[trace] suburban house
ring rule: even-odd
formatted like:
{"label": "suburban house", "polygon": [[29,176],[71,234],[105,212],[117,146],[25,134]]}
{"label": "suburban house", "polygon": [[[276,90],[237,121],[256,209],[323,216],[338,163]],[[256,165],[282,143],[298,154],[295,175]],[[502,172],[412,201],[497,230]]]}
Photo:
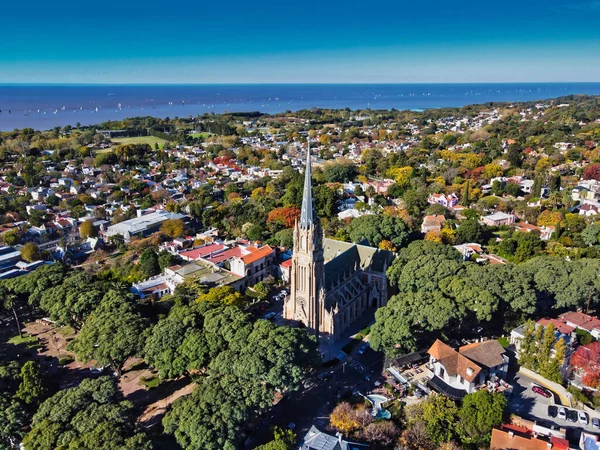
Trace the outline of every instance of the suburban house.
{"label": "suburban house", "polygon": [[443,222],[447,219],[442,215],[426,215],[423,220],[421,228],[421,233],[436,232],[440,232],[442,227]]}
{"label": "suburban house", "polygon": [[477,342],[460,347],[458,351],[437,339],[428,351],[430,356],[429,365],[430,376],[429,385],[435,390],[452,398],[459,399],[482,388],[508,388],[507,384],[500,380],[506,378],[509,360],[504,349],[497,340]]}
{"label": "suburban house", "polygon": [[365,450],[369,448],[367,444],[362,444],[346,441],[341,434],[334,436],[325,433],[319,430],[313,425],[304,437],[298,450]]}
{"label": "suburban house", "polygon": [[515,216],[511,214],[507,214],[502,212],[496,212],[490,215],[482,217],[482,221],[485,225],[492,226],[509,225],[515,223]]}
{"label": "suburban house", "polygon": [[600,320],[597,318],[580,312],[574,311],[576,312],[568,312],[563,314],[559,316],[560,320],[571,327],[587,331],[589,333],[596,339],[600,339]]}
{"label": "suburban house", "polygon": [[459,200],[456,194],[453,193],[449,195],[441,194],[431,194],[428,199],[428,204],[438,204],[443,206],[448,209],[452,209],[457,205]]}
{"label": "suburban house", "polygon": [[[577,341],[575,333],[576,327],[569,324],[563,320],[559,319],[542,318],[536,322],[536,328],[540,326],[545,327],[549,324],[553,324],[555,328],[556,341],[562,338],[566,344],[567,353],[570,351]],[[515,353],[518,358],[520,346],[520,342],[524,337],[524,324],[510,331],[510,342],[515,348]]]}

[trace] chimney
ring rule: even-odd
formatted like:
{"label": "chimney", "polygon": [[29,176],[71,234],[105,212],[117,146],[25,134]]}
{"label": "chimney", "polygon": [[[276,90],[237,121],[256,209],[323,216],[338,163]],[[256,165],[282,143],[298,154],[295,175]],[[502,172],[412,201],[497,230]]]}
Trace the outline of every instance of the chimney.
{"label": "chimney", "polygon": [[338,437],[338,441],[341,445],[342,444],[343,436],[341,432],[339,432],[337,433]]}
{"label": "chimney", "polygon": [[510,439],[511,437],[511,440],[514,436],[514,432],[512,431],[508,431],[508,435]]}
{"label": "chimney", "polygon": [[547,442],[546,445],[547,449],[550,450],[553,446],[551,442]]}

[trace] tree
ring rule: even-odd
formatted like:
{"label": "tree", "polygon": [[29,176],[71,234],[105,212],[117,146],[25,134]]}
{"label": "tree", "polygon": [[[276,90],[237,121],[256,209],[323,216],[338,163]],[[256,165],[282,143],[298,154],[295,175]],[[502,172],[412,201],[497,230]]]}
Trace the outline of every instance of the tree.
{"label": "tree", "polygon": [[157,275],[161,272],[158,256],[155,251],[150,248],[145,249],[139,257],[138,266],[145,277],[148,278]]}
{"label": "tree", "polygon": [[254,285],[251,289],[254,293],[259,301],[265,300],[268,296],[270,291],[270,289],[266,284],[262,282],[258,282],[258,283]]}
{"label": "tree", "polygon": [[594,179],[595,180],[600,181],[600,164],[596,163],[595,164],[591,164],[585,167],[584,171],[583,172],[583,179],[586,180]]}
{"label": "tree", "polygon": [[0,392],[0,448],[8,450],[19,449],[19,444],[22,439],[27,421],[27,415],[21,403],[15,398],[7,393]]}
{"label": "tree", "polygon": [[162,224],[160,228],[161,232],[165,233],[168,236],[172,238],[176,238],[184,235],[185,227],[184,222],[180,219],[166,219]]}
{"label": "tree", "polygon": [[25,404],[29,405],[35,409],[39,403],[45,399],[48,393],[48,389],[43,380],[43,377],[38,363],[34,361],[28,361],[22,366],[20,375],[21,381],[18,391],[16,393],[16,397],[22,400]]}
{"label": "tree", "polygon": [[284,228],[291,228],[294,226],[295,222],[300,216],[300,210],[297,208],[292,206],[290,207],[282,207],[273,209],[268,215],[267,221],[267,225],[277,224]]}
{"label": "tree", "polygon": [[327,182],[332,183],[338,182],[341,183],[353,180],[357,173],[356,167],[352,161],[348,160],[342,159],[326,164],[324,171],[324,175]]}
{"label": "tree", "polygon": [[81,224],[80,229],[80,235],[82,239],[92,238],[97,237],[97,231],[94,226],[93,222],[90,218]]}
{"label": "tree", "polygon": [[462,405],[458,413],[459,421],[458,428],[464,444],[475,444],[481,446],[489,445],[492,428],[502,423],[503,413],[507,402],[505,396],[501,393],[491,393],[486,390],[480,390],[465,397]]}
{"label": "tree", "polygon": [[432,440],[438,443],[450,441],[454,437],[456,429],[458,415],[459,411],[454,401],[442,395],[435,395],[427,398],[423,403],[421,413],[417,419],[424,422],[428,433]]}
{"label": "tree", "polygon": [[141,317],[127,300],[110,300],[106,297],[100,305],[86,321],[76,339],[69,344],[69,350],[73,351],[82,361],[87,362],[93,360],[100,366],[109,365],[119,376],[125,362],[129,357],[139,355],[143,348],[145,340],[144,330],[147,322]]}
{"label": "tree", "polygon": [[387,215],[382,216],[366,215],[353,219],[350,223],[347,228],[348,233],[352,241],[357,243],[365,239],[368,241],[370,246],[377,247],[384,240],[390,241],[397,249],[403,246],[408,242],[410,236],[410,232],[405,222],[399,218]]}
{"label": "tree", "polygon": [[105,283],[101,283],[87,272],[78,271],[63,280],[62,284],[51,286],[39,294],[40,298],[39,305],[41,309],[47,312],[52,320],[57,321],[62,324],[67,324],[77,329],[79,329],[87,317],[100,302],[105,293],[104,289],[109,286]]}
{"label": "tree", "polygon": [[600,372],[600,342],[593,342],[587,345],[579,346],[571,358],[571,365],[583,373],[583,383],[593,388],[600,388],[600,381],[597,376]]}
{"label": "tree", "polygon": [[600,243],[599,237],[600,237],[600,224],[590,224],[581,232],[581,236],[585,244],[589,246],[593,246]]}
{"label": "tree", "polygon": [[488,231],[486,226],[481,224],[477,220],[471,219],[460,222],[457,232],[457,241],[460,243],[484,243],[488,237]]}
{"label": "tree", "polygon": [[28,262],[32,262],[37,261],[41,259],[41,253],[37,245],[31,242],[27,242],[20,250],[21,256],[24,260]]}
{"label": "tree", "polygon": [[132,403],[122,400],[122,395],[118,389],[114,380],[109,377],[101,377],[96,379],[84,379],[79,386],[63,390],[44,401],[33,418],[31,429],[22,441],[25,450],[63,448],[69,450],[109,450],[117,448],[132,450],[150,450],[151,444],[145,435],[135,429],[135,417]]}
{"label": "tree", "polygon": [[257,381],[241,381],[232,376],[214,379],[210,378],[201,379],[192,394],[176,400],[162,421],[165,433],[174,435],[176,440],[183,449],[224,450],[235,450],[239,448],[244,439],[243,426],[250,417],[272,405],[273,394],[269,393],[265,385]]}
{"label": "tree", "polygon": [[196,301],[199,302],[206,302],[210,303],[214,305],[227,305],[240,306],[243,304],[243,300],[242,295],[230,286],[220,286],[218,287],[212,288],[206,293],[199,296]]}
{"label": "tree", "polygon": [[178,256],[175,255],[167,251],[162,250],[158,254],[158,261],[161,273],[166,268],[176,264],[179,260]]}
{"label": "tree", "polygon": [[266,444],[256,447],[255,450],[291,450],[295,447],[296,435],[292,430],[275,427],[274,432],[274,439]]}
{"label": "tree", "polygon": [[518,144],[510,144],[508,148],[507,155],[507,159],[510,163],[512,167],[516,167],[517,168],[521,167],[523,159],[523,154],[521,149]]}
{"label": "tree", "polygon": [[360,426],[354,409],[350,403],[346,402],[342,402],[336,406],[330,415],[330,419],[331,425],[339,431],[347,435],[357,430]]}
{"label": "tree", "polygon": [[371,423],[366,427],[362,433],[362,437],[367,441],[383,447],[387,447],[393,444],[400,434],[400,429],[391,421],[386,421],[385,420]]}

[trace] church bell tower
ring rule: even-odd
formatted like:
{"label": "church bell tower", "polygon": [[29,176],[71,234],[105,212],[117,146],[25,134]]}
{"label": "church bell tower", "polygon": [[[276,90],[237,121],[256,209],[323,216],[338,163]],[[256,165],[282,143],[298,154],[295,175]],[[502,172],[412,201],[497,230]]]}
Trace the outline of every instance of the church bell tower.
{"label": "church bell tower", "polygon": [[315,211],[313,198],[310,142],[308,146],[303,195],[300,221],[296,220],[293,236],[293,253],[291,271],[291,283],[290,296],[284,307],[284,318],[296,322],[301,322],[318,337],[322,319],[323,286],[324,274],[323,235],[320,223]]}

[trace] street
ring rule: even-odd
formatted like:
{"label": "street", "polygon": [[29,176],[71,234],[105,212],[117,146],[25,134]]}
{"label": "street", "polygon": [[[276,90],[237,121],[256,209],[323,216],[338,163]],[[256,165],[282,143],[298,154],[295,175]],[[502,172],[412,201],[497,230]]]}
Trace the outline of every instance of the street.
{"label": "street", "polygon": [[276,426],[284,428],[291,423],[295,424],[294,431],[299,438],[303,437],[312,424],[322,428],[329,424],[329,415],[341,396],[347,393],[358,391],[365,394],[373,389],[377,381],[383,382],[384,378],[381,374],[383,367],[383,354],[368,348],[363,355],[358,355],[359,345],[345,361],[337,363],[335,366],[318,370],[305,380],[302,388],[298,391],[287,394],[285,398],[274,407],[252,436],[251,446],[260,445],[272,439],[272,429]]}

